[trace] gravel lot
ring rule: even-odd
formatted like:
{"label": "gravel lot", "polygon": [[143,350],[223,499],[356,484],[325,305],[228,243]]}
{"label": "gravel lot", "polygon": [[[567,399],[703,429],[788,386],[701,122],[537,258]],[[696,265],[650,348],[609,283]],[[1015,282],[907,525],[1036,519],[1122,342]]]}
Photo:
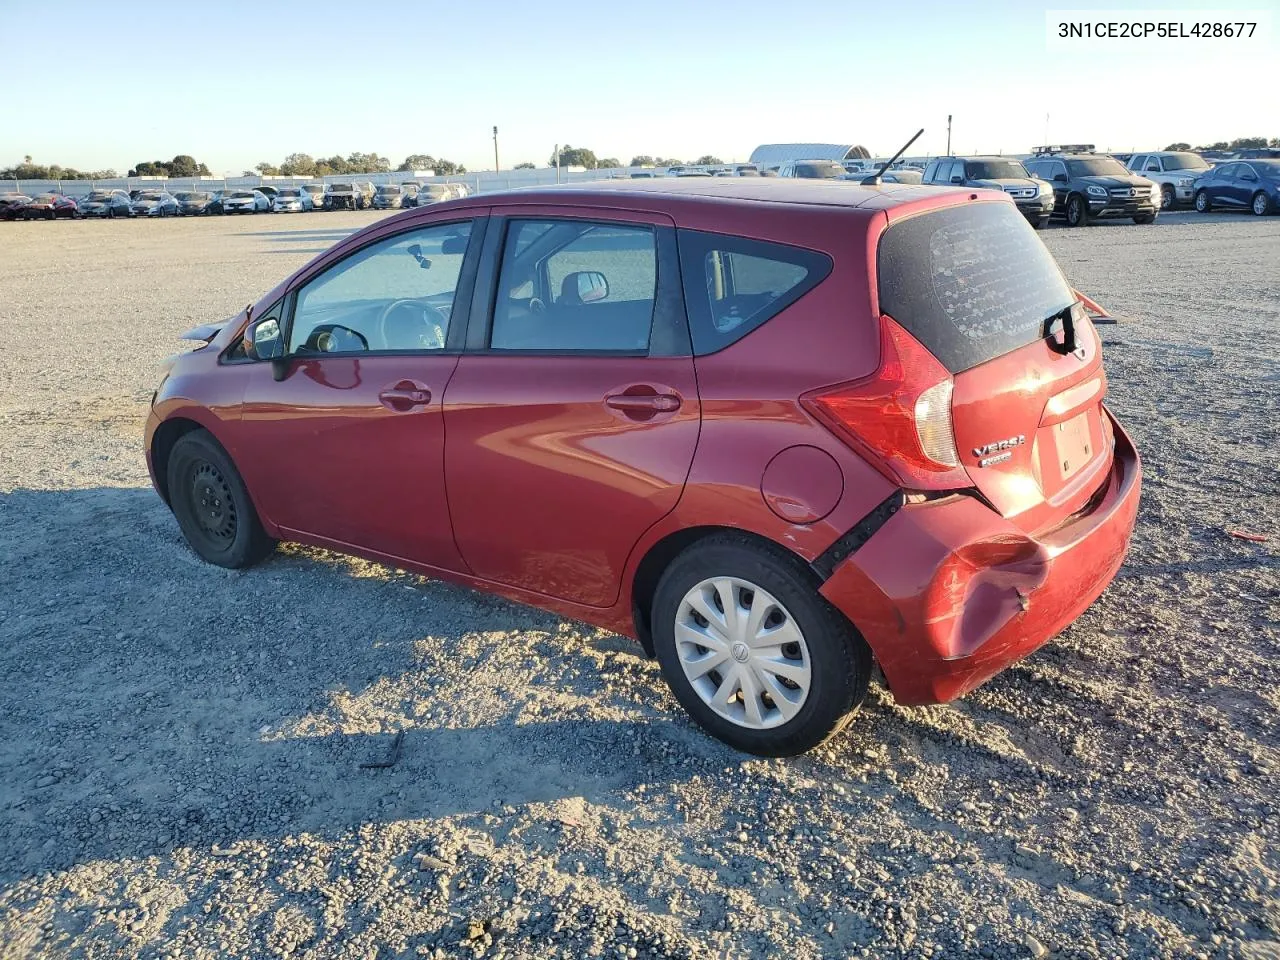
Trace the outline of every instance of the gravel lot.
{"label": "gravel lot", "polygon": [[[1108,225],[1044,235],[1071,280],[1126,320],[1105,330],[1113,407],[1135,435],[1148,471],[1140,524],[1128,562],[1107,594],[1057,641],[956,705],[904,710],[876,687],[852,731],[818,753],[788,762],[744,759],[697,732],[634,645],[597,630],[380,566],[294,546],[244,575],[198,563],[146,479],[139,436],[157,365],[188,325],[228,316],[372,213],[186,221],[0,224],[0,957],[444,957],[1195,956],[1280,957],[1280,482],[1280,337],[1280,219],[1172,214],[1154,226]],[[397,731],[405,731],[400,759],[390,770],[360,768],[387,755]],[[1231,529],[1266,534],[1265,544],[1231,537]]]}

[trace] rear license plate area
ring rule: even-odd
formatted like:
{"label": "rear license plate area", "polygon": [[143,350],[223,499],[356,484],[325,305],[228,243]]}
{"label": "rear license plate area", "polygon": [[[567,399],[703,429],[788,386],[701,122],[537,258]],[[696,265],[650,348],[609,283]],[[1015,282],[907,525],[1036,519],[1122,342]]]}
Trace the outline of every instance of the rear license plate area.
{"label": "rear license plate area", "polygon": [[1064,481],[1071,477],[1092,459],[1094,451],[1090,428],[1089,413],[1085,412],[1069,420],[1063,421],[1052,428],[1055,445],[1057,467],[1060,479]]}

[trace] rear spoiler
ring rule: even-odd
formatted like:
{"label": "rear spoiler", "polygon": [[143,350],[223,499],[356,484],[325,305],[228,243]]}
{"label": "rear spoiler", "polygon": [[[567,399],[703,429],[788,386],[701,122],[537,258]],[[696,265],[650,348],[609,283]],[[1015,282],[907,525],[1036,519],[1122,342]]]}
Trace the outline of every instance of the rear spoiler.
{"label": "rear spoiler", "polygon": [[1072,289],[1072,293],[1086,310],[1091,321],[1096,324],[1101,323],[1108,324],[1118,322],[1117,318],[1113,316],[1092,299],[1076,290]]}

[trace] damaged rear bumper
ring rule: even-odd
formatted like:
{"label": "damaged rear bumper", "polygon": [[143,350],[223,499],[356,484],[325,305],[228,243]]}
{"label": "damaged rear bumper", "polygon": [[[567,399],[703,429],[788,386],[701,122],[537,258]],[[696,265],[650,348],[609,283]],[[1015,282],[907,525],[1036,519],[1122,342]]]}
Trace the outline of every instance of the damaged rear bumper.
{"label": "damaged rear bumper", "polygon": [[820,592],[846,614],[872,647],[897,701],[908,705],[945,702],[965,694],[1048,641],[1078,617],[1108,586],[1123,560],[1136,519],[1141,483],[1141,464],[1131,441],[1113,417],[1115,457],[1107,482],[1090,510],[1057,529],[1033,538],[974,497],[962,496],[904,506],[829,577]]}

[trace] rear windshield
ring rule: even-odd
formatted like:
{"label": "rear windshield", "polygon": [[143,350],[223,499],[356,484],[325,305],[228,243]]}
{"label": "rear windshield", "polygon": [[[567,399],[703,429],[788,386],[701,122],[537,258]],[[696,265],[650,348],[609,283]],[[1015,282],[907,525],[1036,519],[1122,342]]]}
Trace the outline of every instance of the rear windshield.
{"label": "rear windshield", "polygon": [[795,164],[795,176],[799,178],[826,179],[832,179],[837,178],[846,172],[843,167],[833,162],[819,161],[815,162],[811,161]]}
{"label": "rear windshield", "polygon": [[1047,336],[1049,321],[1075,301],[1055,261],[1029,224],[1011,203],[969,203],[912,217],[890,226],[879,241],[878,259],[880,309],[904,327],[953,373],[961,372]]}

